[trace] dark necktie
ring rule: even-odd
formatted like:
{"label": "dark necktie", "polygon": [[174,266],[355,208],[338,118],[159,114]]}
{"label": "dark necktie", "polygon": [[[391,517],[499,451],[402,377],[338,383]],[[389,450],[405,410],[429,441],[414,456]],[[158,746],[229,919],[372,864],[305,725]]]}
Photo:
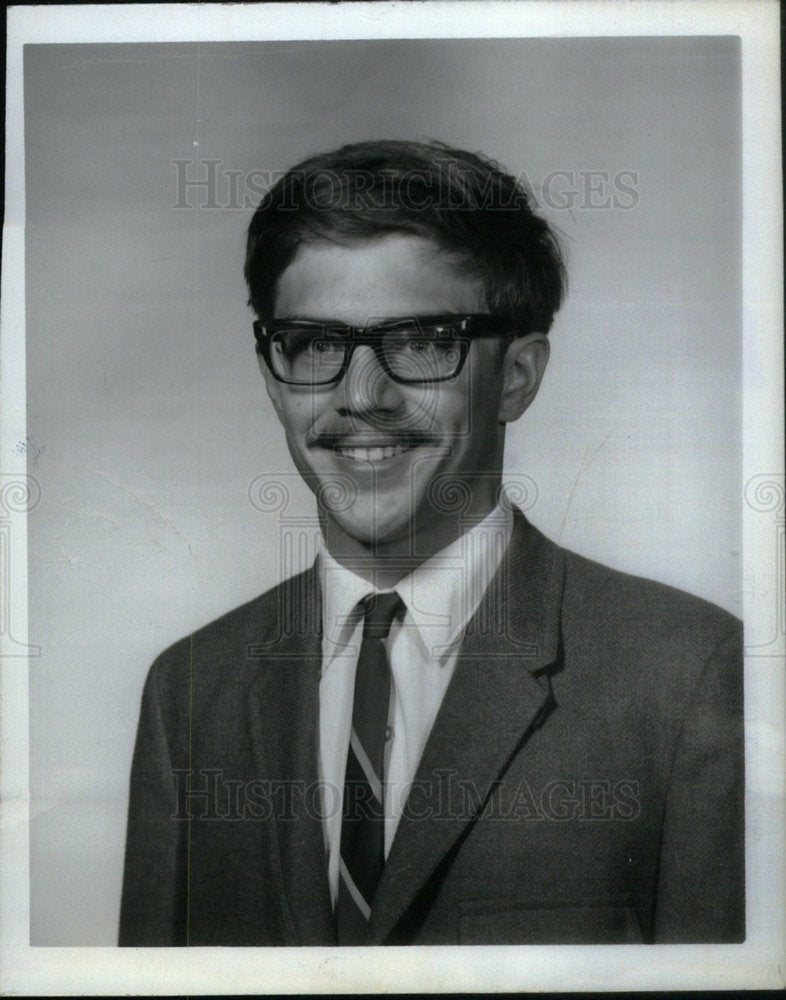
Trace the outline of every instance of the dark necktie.
{"label": "dark necktie", "polygon": [[383,766],[390,693],[390,672],[384,641],[388,635],[393,621],[404,605],[397,593],[367,596],[361,603],[364,613],[364,628],[355,679],[351,735],[345,777],[339,872],[339,886],[336,912],[339,944],[363,944],[366,938],[367,926],[375,891],[384,867],[384,801]]}

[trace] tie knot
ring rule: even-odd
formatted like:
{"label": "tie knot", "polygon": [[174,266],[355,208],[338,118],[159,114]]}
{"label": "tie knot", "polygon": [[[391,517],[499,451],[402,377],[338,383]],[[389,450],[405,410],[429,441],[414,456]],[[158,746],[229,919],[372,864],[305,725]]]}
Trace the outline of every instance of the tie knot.
{"label": "tie knot", "polygon": [[385,639],[388,635],[393,621],[398,615],[403,607],[403,601],[396,592],[377,594],[369,594],[360,602],[364,615],[364,638],[370,638]]}

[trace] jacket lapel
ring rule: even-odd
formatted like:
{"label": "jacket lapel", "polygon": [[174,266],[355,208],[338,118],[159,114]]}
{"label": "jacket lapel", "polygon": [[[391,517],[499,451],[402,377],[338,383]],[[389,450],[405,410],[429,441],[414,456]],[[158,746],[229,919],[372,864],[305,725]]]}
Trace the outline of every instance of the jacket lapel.
{"label": "jacket lapel", "polygon": [[289,944],[335,944],[335,932],[328,883],[318,781],[318,702],[321,655],[321,605],[317,573],[314,567],[277,588],[278,599],[267,633],[253,651],[261,659],[261,669],[249,701],[249,721],[258,774],[270,780],[274,814],[271,864],[273,876],[282,897],[282,921]]}
{"label": "jacket lapel", "polygon": [[559,615],[565,564],[561,552],[516,512],[513,538],[499,570],[467,630],[452,679],[428,741],[376,894],[369,925],[370,943],[384,943],[420,892],[428,893],[428,883],[473,822],[479,808],[521,744],[545,719],[551,707],[551,690],[546,668],[557,659],[559,639]]}

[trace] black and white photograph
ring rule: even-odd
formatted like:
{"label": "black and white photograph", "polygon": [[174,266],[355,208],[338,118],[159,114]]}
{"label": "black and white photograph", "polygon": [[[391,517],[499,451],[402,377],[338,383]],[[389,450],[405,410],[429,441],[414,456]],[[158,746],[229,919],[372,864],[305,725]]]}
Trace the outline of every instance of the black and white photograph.
{"label": "black and white photograph", "polygon": [[516,3],[177,5],[15,8],[9,21],[6,214],[3,274],[2,668],[5,828],[2,944],[18,993],[173,992],[385,992],[783,986],[784,518],[778,12],[776,3]]}

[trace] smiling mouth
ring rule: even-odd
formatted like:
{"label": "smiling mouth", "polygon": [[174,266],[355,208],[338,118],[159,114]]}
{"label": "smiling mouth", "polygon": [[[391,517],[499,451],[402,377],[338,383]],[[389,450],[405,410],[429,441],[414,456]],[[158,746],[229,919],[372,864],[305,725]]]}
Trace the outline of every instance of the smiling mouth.
{"label": "smiling mouth", "polygon": [[393,458],[417,446],[413,444],[402,444],[368,447],[344,446],[333,446],[334,453],[353,461],[377,462]]}

